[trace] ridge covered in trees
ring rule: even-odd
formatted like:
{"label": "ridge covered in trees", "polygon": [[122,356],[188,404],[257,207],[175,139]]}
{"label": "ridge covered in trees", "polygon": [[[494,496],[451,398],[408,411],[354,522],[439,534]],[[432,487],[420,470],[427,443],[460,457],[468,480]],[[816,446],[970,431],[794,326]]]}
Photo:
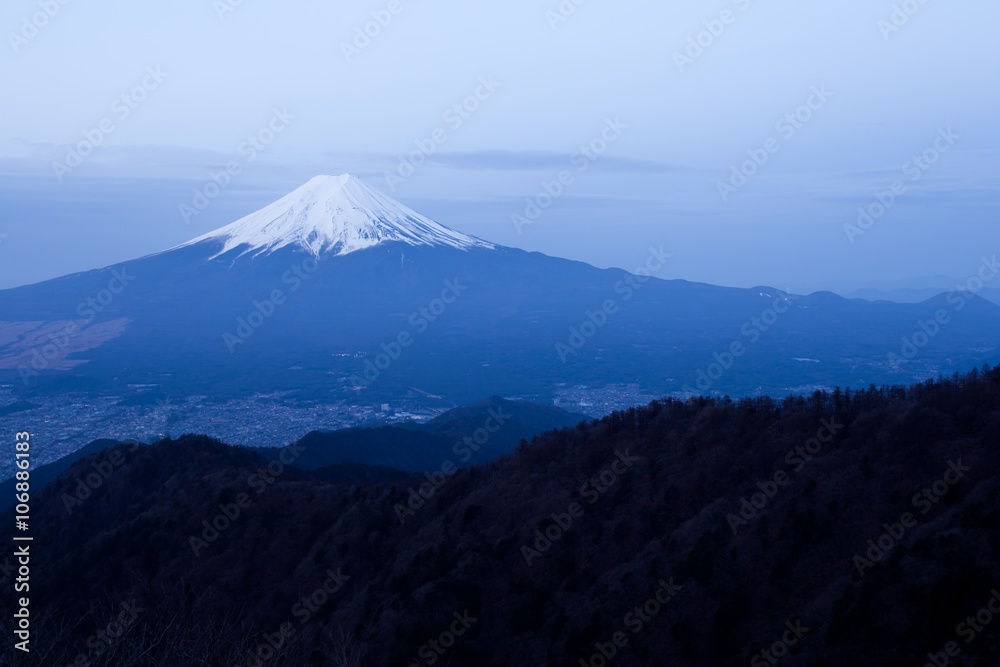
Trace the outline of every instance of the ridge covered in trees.
{"label": "ridge covered in trees", "polygon": [[[297,470],[294,449],[274,459],[198,436],[106,450],[77,462],[43,491],[34,490],[32,607],[36,625],[36,652],[26,658],[4,646],[3,664],[88,665],[686,665],[783,665],[1000,664],[1000,583],[1000,368],[984,369],[904,387],[875,387],[784,398],[662,400],[536,437],[487,465],[369,483],[360,469],[348,476]],[[93,489],[86,479],[112,454],[121,462]]]}

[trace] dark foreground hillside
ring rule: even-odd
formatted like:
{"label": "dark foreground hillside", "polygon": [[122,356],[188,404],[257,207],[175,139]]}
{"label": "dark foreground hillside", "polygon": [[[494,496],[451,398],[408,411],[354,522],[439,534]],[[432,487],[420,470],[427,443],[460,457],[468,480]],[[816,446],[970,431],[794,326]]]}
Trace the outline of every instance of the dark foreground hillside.
{"label": "dark foreground hillside", "polygon": [[[257,454],[196,437],[97,454],[77,463],[34,500],[31,591],[34,652],[25,659],[5,639],[0,664],[53,665],[752,665],[998,665],[1000,652],[1000,368],[920,385],[784,399],[662,401],[538,438],[491,464],[464,469],[419,488],[417,481],[353,484],[259,459]],[[109,455],[121,461],[88,498],[78,486]],[[3,586],[5,608],[12,608],[10,574]],[[284,460],[292,464],[301,453],[289,450]]]}

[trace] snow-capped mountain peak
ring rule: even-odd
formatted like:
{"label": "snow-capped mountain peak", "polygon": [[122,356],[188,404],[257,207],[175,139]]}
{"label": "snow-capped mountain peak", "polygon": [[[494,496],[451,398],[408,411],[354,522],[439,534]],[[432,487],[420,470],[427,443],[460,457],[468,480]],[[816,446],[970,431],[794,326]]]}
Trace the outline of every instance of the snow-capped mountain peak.
{"label": "snow-capped mountain peak", "polygon": [[294,191],[262,209],[228,225],[194,239],[177,247],[183,247],[207,241],[221,241],[222,245],[215,257],[240,247],[246,254],[268,254],[284,246],[294,245],[307,249],[316,256],[323,254],[342,255],[388,242],[401,242],[413,245],[430,245],[449,246],[464,250],[475,247],[494,248],[492,244],[450,229],[423,216],[376,190],[352,174],[316,176]]}

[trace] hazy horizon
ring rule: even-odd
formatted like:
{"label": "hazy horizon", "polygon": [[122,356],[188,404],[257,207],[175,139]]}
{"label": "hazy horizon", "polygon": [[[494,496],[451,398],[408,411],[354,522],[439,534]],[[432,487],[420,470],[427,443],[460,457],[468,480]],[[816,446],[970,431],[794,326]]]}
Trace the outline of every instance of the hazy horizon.
{"label": "hazy horizon", "polygon": [[[741,0],[701,8],[585,3],[563,17],[557,3],[509,3],[501,8],[442,4],[369,2],[337,7],[302,0],[277,7],[189,0],[160,8],[64,5],[36,31],[26,27],[40,11],[38,3],[18,0],[0,10],[8,46],[0,51],[3,83],[22,104],[5,106],[0,134],[0,289],[129,260],[168,248],[254,212],[317,174],[350,172],[440,223],[497,243],[609,267],[633,267],[652,245],[667,247],[674,257],[660,276],[738,287],[767,285],[802,293],[914,284],[924,277],[967,278],[999,245],[996,160],[1000,154],[994,102],[1000,53],[987,47],[1000,7],[981,1],[950,8],[930,3],[894,18],[894,2],[848,2],[833,6],[772,6]],[[565,169],[573,170],[573,183],[528,227],[511,221]],[[229,162],[240,170],[204,210],[186,220],[181,210]],[[846,230],[898,180],[905,188],[861,236]],[[611,122],[621,128],[602,150],[581,159],[580,147],[597,141]],[[89,135],[100,144],[75,167],[68,157]],[[743,185],[729,178],[756,155],[759,163]],[[912,161],[936,144],[945,150],[925,168]],[[271,138],[254,149],[248,136]]]}

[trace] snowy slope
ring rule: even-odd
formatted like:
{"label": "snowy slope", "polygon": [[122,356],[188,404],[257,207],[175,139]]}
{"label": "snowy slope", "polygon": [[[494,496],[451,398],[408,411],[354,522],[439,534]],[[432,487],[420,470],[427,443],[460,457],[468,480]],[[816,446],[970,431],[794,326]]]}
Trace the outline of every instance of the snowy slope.
{"label": "snowy slope", "polygon": [[317,176],[289,194],[264,208],[231,224],[182,244],[178,248],[208,241],[219,241],[223,244],[215,256],[240,248],[244,253],[267,254],[285,246],[294,245],[307,249],[317,256],[324,254],[343,255],[387,242],[401,242],[413,245],[449,246],[463,250],[475,247],[494,248],[492,244],[447,228],[417,213],[371,187],[353,175],[345,174],[337,176]]}

